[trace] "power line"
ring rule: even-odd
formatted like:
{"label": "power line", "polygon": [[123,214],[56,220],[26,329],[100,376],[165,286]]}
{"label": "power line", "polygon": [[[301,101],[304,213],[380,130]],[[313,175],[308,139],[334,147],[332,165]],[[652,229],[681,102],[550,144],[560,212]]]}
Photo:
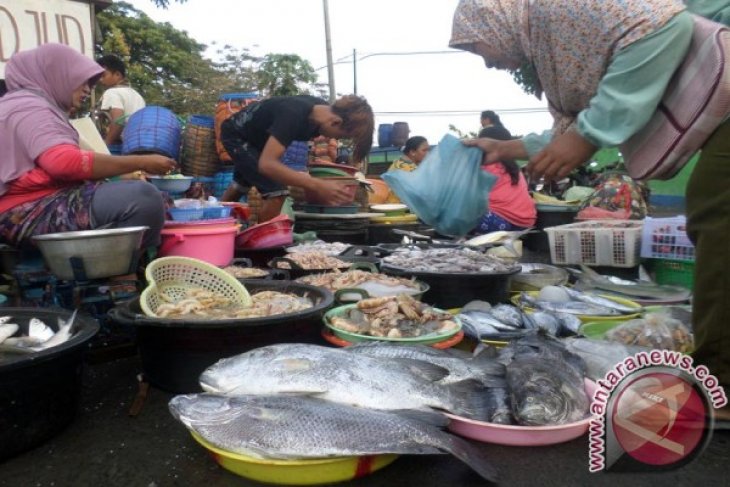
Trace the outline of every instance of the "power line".
{"label": "power line", "polygon": [[[419,110],[417,111],[375,111],[374,115],[403,115],[426,116],[447,116],[470,115],[480,114],[482,110]],[[513,109],[494,110],[499,114],[524,114],[547,113],[549,109],[545,108],[515,108]]]}
{"label": "power line", "polygon": [[[413,51],[391,52],[377,52],[364,55],[355,59],[356,62],[372,57],[381,56],[394,56],[417,55],[440,54],[469,54],[465,51],[451,50],[444,50],[442,51]],[[332,65],[345,64],[352,64],[353,55],[347,55],[336,60]],[[315,69],[317,71],[327,68],[328,64]]]}

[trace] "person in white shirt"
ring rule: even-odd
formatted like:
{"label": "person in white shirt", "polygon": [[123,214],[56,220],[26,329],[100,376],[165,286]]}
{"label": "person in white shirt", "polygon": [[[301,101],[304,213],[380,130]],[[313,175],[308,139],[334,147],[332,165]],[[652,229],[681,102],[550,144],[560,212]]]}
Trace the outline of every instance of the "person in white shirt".
{"label": "person in white shirt", "polygon": [[105,144],[110,145],[121,143],[121,136],[126,119],[134,113],[146,106],[145,100],[137,91],[130,86],[126,76],[126,65],[117,55],[110,54],[102,57],[96,61],[105,69],[99,81],[107,88],[103,94],[100,105],[100,109],[109,112],[111,122],[104,138]]}

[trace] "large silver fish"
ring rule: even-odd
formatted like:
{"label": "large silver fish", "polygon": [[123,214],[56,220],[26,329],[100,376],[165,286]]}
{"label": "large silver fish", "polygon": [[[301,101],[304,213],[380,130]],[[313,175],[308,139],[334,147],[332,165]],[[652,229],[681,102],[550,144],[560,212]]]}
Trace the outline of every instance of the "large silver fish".
{"label": "large silver fish", "polygon": [[561,313],[579,315],[604,316],[616,316],[622,314],[616,309],[598,305],[586,303],[581,301],[574,301],[556,302],[541,300],[535,298],[524,292],[522,292],[519,299],[521,304],[537,309],[554,313]]}
{"label": "large silver fish", "polygon": [[448,369],[420,361],[407,359],[378,359],[337,349],[305,344],[279,344],[259,348],[218,362],[207,369],[200,375],[200,384],[204,391],[227,395],[256,394],[260,395],[302,393],[311,394],[334,402],[378,409],[420,409],[433,408],[468,417],[483,417],[487,406],[483,386],[480,382],[469,380],[451,384],[442,384],[438,382],[449,374]]}
{"label": "large silver fish", "polygon": [[467,464],[488,481],[496,481],[496,471],[481,450],[465,441],[440,430],[449,422],[443,415],[433,412],[390,412],[373,410],[333,403],[317,398],[302,396],[244,396],[228,397],[205,394],[175,396],[169,403],[170,412],[187,427],[213,445],[226,451],[261,458],[290,459],[303,459],[384,454],[436,454],[449,452]]}
{"label": "large silver fish", "polygon": [[495,377],[500,377],[504,375],[504,366],[486,354],[479,354],[470,359],[457,358],[447,352],[424,345],[405,345],[383,342],[362,342],[343,349],[349,352],[365,355],[370,357],[386,359],[401,358],[417,360],[437,365],[448,370],[449,374],[439,382],[444,383],[452,383],[470,379],[477,380],[488,386],[495,384]]}
{"label": "large silver fish", "polygon": [[598,289],[608,291],[627,298],[642,299],[649,299],[679,302],[687,300],[691,295],[691,291],[687,289],[677,286],[661,285],[646,281],[634,281],[629,284],[625,281],[621,282],[614,279],[610,276],[603,276],[587,266],[581,265],[581,273],[576,287],[583,289]]}
{"label": "large silver fish", "polygon": [[633,314],[642,311],[642,307],[628,306],[607,298],[591,293],[587,293],[575,290],[564,286],[560,286],[570,297],[572,300],[581,301],[586,303],[610,308],[614,309],[623,314]]}

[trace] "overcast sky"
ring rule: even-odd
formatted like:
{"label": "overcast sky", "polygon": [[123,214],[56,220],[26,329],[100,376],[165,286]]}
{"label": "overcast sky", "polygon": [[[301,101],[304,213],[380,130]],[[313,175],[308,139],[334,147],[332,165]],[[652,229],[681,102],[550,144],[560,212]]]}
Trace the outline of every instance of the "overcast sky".
{"label": "overcast sky", "polygon": [[[335,87],[338,94],[350,94],[354,91],[352,53],[357,52],[357,93],[366,97],[376,113],[376,124],[407,121],[413,135],[424,135],[434,144],[447,132],[450,123],[465,132],[479,130],[479,111],[490,109],[500,114],[504,125],[516,135],[548,129],[552,123],[544,102],[525,94],[512,80],[508,73],[486,68],[478,56],[457,51],[446,54],[403,54],[418,52],[448,51],[452,19],[457,0],[329,0],[329,11],[333,60],[342,62],[335,65]],[[309,61],[318,71],[320,81],[327,84],[326,51],[323,0],[189,0],[183,5],[173,3],[168,10],[156,8],[151,0],[127,0],[158,22],[168,22],[200,43],[247,47],[255,54],[294,53]]]}

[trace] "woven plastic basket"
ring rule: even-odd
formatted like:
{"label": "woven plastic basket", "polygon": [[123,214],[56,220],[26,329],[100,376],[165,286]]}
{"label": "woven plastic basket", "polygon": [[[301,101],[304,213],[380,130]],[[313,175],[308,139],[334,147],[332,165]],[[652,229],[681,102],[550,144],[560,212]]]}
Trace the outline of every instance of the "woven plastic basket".
{"label": "woven plastic basket", "polygon": [[[153,260],[147,267],[145,273],[148,283],[140,297],[140,305],[146,316],[156,317],[156,311],[161,304],[171,301],[177,302],[188,297],[187,293],[192,289],[199,288],[225,297],[231,300],[232,304],[247,307],[251,306],[252,302],[250,295],[242,283],[231,275],[219,268],[200,260],[184,257],[164,257]],[[164,293],[168,299],[164,300],[160,295]]]}

